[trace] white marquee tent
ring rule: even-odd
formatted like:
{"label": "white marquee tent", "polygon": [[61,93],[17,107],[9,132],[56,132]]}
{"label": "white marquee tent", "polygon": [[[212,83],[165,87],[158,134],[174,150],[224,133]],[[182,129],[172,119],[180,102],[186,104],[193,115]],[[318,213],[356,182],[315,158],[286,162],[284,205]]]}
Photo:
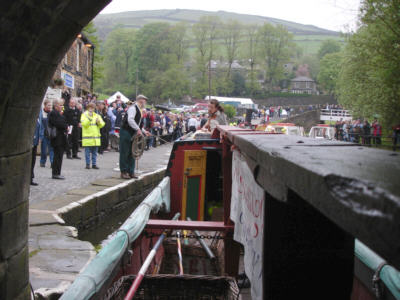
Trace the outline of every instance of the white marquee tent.
{"label": "white marquee tent", "polygon": [[115,101],[118,95],[122,98],[120,99],[125,103],[129,101],[129,98],[128,98],[121,93],[122,92],[117,91],[117,92],[113,94],[110,98],[107,99],[107,103],[109,103],[109,104]]}

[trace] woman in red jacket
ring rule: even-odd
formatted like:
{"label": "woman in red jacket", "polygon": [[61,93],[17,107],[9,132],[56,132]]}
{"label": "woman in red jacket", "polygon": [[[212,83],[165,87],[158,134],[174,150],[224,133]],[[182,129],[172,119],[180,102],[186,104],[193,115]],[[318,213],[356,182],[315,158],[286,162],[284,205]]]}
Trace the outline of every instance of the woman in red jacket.
{"label": "woman in red jacket", "polygon": [[373,139],[375,146],[381,145],[382,128],[377,119],[375,119],[372,125],[373,131]]}

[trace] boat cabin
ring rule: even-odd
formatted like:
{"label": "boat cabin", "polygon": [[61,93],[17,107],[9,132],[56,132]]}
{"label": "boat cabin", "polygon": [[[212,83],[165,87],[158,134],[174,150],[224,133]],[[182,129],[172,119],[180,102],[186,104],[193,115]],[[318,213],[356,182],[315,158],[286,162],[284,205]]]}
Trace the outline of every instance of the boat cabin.
{"label": "boat cabin", "polygon": [[331,140],[335,139],[335,132],[336,132],[335,128],[330,126],[331,125],[320,124],[316,126],[314,126],[310,129],[309,136],[309,137],[317,139],[326,139]]}
{"label": "boat cabin", "polygon": [[265,130],[266,132],[271,133],[280,133],[288,135],[304,136],[304,128],[300,126],[297,126],[293,123],[271,123],[267,125],[266,124]]}

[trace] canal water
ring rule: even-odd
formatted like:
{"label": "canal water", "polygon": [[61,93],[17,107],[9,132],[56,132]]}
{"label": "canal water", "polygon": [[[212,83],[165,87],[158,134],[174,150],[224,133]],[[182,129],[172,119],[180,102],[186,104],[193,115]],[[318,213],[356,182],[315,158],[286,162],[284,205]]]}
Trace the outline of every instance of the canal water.
{"label": "canal water", "polygon": [[104,246],[113,236],[115,232],[133,212],[137,206],[129,207],[120,211],[113,213],[100,223],[96,224],[95,228],[88,229],[78,233],[78,238],[81,240],[87,241],[93,244],[97,250]]}

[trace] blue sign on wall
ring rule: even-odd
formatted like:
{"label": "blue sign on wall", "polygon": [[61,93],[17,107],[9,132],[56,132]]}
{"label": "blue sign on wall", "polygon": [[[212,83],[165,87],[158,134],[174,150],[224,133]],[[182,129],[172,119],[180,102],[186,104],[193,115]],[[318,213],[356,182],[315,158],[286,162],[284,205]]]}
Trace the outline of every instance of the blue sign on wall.
{"label": "blue sign on wall", "polygon": [[74,77],[72,75],[65,73],[63,74],[64,84],[65,86],[70,88],[73,89],[74,89]]}

